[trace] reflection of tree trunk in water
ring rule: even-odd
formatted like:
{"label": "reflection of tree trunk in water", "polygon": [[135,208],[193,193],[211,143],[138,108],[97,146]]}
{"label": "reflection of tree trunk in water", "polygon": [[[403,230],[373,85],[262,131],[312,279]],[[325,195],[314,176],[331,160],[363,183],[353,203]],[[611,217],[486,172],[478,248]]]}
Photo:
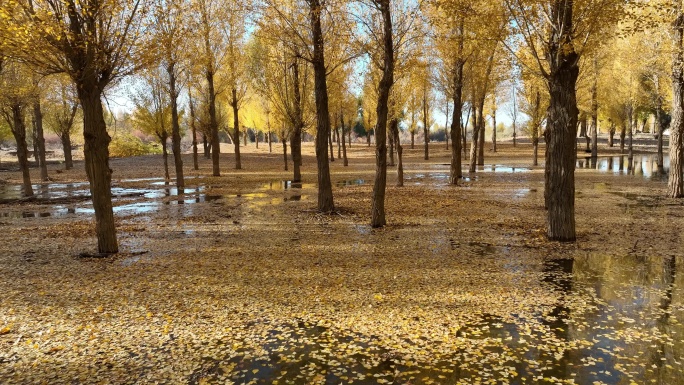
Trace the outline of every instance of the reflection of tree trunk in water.
{"label": "reflection of tree trunk in water", "polygon": [[[555,292],[558,294],[558,299],[553,309],[543,317],[542,322],[552,332],[558,340],[566,342],[570,340],[567,323],[566,322],[570,317],[570,310],[566,303],[566,299],[571,293],[573,289],[573,279],[574,259],[556,259],[544,261],[543,270],[544,275],[543,282],[553,287]],[[569,351],[566,350],[562,358],[557,361],[557,366],[555,369],[562,378],[569,374],[568,370],[569,358]]]}
{"label": "reflection of tree trunk in water", "polygon": [[667,322],[671,316],[671,307],[673,299],[673,291],[675,282],[676,274],[676,269],[677,265],[675,256],[671,256],[666,260],[665,273],[665,281],[664,283],[666,287],[665,294],[661,299],[660,309],[662,310],[662,314],[660,320],[663,323],[667,323]]}

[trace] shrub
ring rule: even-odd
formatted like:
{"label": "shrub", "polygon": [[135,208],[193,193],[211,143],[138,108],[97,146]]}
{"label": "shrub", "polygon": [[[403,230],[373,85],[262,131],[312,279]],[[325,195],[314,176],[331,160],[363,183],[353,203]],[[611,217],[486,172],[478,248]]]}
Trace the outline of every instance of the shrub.
{"label": "shrub", "polygon": [[109,146],[110,156],[113,157],[128,157],[152,154],[161,154],[162,150],[160,147],[153,144],[144,143],[140,138],[132,135],[119,135],[112,140]]}

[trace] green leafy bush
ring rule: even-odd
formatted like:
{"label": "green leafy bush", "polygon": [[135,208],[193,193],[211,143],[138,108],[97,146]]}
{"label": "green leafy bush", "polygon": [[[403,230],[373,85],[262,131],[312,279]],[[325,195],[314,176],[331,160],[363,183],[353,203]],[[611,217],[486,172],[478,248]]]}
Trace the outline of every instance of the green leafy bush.
{"label": "green leafy bush", "polygon": [[162,150],[160,146],[152,143],[145,143],[138,137],[131,135],[119,135],[113,138],[109,146],[110,157],[128,157],[153,154],[161,154]]}

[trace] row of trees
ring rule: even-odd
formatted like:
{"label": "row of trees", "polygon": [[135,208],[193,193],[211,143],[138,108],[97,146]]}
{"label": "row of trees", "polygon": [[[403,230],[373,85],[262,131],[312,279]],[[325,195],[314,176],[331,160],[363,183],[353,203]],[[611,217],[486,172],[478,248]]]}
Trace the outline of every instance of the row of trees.
{"label": "row of trees", "polygon": [[[384,205],[388,162],[397,165],[399,186],[404,183],[400,124],[410,131],[413,145],[415,132],[422,126],[426,160],[429,156],[428,143],[431,114],[443,94],[452,153],[450,183],[456,186],[462,176],[462,152],[469,152],[469,171],[484,163],[485,123],[488,111],[496,127],[497,93],[504,81],[513,79],[522,110],[529,118],[528,128],[535,147],[535,160],[542,129],[546,145],[546,201],[549,239],[565,241],[575,240],[574,193],[575,142],[580,121],[590,120],[595,134],[600,114],[617,126],[631,124],[639,99],[649,95],[657,123],[662,121],[668,92],[663,72],[648,70],[667,67],[668,52],[674,55],[670,196],[684,196],[684,182],[681,177],[682,137],[682,23],[675,23],[674,38],[659,31],[673,20],[681,20],[681,1],[660,0],[643,3],[614,0],[309,0],[228,2],[224,0],[14,0],[0,6],[0,56],[2,63],[4,113],[19,144],[25,135],[24,110],[32,108],[36,129],[40,124],[40,99],[30,88],[59,74],[69,79],[82,113],[85,165],[92,192],[100,253],[115,253],[118,249],[111,199],[108,145],[111,139],[104,119],[103,96],[107,88],[129,75],[136,76],[139,91],[132,97],[137,108],[133,115],[140,126],[147,124],[163,143],[171,136],[177,188],[184,189],[183,164],[180,150],[182,99],[187,101],[196,169],[200,135],[211,155],[213,176],[220,176],[219,128],[225,120],[235,149],[234,168],[242,168],[240,153],[241,126],[265,126],[269,143],[274,132],[282,140],[286,162],[288,140],[293,163],[293,181],[301,181],[301,138],[306,127],[315,138],[318,175],[318,210],[329,213],[335,210],[329,166],[332,135],[341,140],[346,153],[345,139],[359,110],[354,89],[363,88],[361,121],[375,132],[377,168],[370,223],[376,228],[386,224]],[[657,63],[635,67],[628,58],[637,41],[649,46]],[[63,102],[63,119],[73,124],[76,104]],[[470,149],[466,150],[466,126],[472,125]],[[363,82],[355,82],[362,70]],[[624,80],[629,65],[630,81]],[[11,75],[22,70],[28,75]]]}

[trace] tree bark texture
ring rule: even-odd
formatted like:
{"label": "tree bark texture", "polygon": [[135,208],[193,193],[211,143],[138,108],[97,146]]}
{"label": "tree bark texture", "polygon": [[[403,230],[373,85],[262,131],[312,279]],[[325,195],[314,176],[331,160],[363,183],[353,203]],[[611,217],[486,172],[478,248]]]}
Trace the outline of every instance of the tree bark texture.
{"label": "tree bark texture", "polygon": [[313,42],[313,59],[315,99],[317,120],[317,132],[315,145],[318,169],[318,210],[322,212],[331,212],[335,209],[334,205],[332,187],[326,144],[326,139],[330,133],[330,121],[326,75],[327,72],[325,64],[323,32],[321,26],[321,22],[320,17],[322,8],[320,0],[309,0],[309,14],[311,26]]}
{"label": "tree bark texture", "polygon": [[34,195],[30,177],[28,157],[28,148],[26,140],[26,127],[24,119],[23,107],[19,103],[15,103],[11,106],[12,116],[12,120],[11,129],[17,145],[17,157],[22,175],[23,187],[22,196],[29,197]]}
{"label": "tree bark texture", "polygon": [[575,166],[576,162],[575,143],[578,115],[576,95],[576,84],[579,73],[578,56],[572,45],[572,26],[573,0],[558,0],[553,3],[552,12],[552,20],[558,20],[559,24],[553,33],[547,48],[550,72],[547,78],[550,95],[550,106],[547,113],[548,130],[546,150],[547,169],[545,186],[548,199],[548,228],[547,232],[549,240],[566,241],[576,241],[575,222]]}
{"label": "tree bark texture", "polygon": [[297,183],[301,182],[301,163],[302,159],[301,146],[301,137],[304,124],[303,117],[302,98],[300,89],[299,68],[299,62],[296,56],[292,66],[293,70],[293,88],[295,108],[295,122],[292,134],[290,137],[290,150],[293,163],[293,182]]}
{"label": "tree bark texture", "polygon": [[102,91],[98,84],[94,83],[95,76],[91,76],[78,89],[78,96],[82,107],[84,118],[84,152],[86,172],[90,183],[90,189],[95,213],[96,229],[99,253],[109,254],[118,253],[118,245],[112,204],[111,183],[112,171],[109,166],[109,153],[108,146],[111,140],[107,132],[101,97]]}
{"label": "tree bark texture", "polygon": [[463,72],[464,62],[461,60],[456,60],[452,72],[453,100],[454,106],[451,124],[451,138],[452,144],[451,153],[450,172],[449,183],[452,185],[457,185],[460,178],[462,178],[461,145],[461,134],[462,106]]}
{"label": "tree bark texture", "polygon": [[46,159],[45,141],[43,123],[43,116],[41,106],[40,97],[36,95],[36,99],[33,104],[33,112],[35,132],[37,155],[39,158],[40,173],[42,181],[49,181]]}
{"label": "tree bark texture", "polygon": [[[233,114],[234,143],[235,159],[235,169],[241,169],[240,142],[239,115],[239,109],[237,95],[237,91],[234,87],[232,90],[231,108],[232,106]],[[245,140],[245,146],[246,144],[246,138]]]}
{"label": "tree bark texture", "polygon": [[174,161],[176,177],[176,185],[179,193],[182,193],[184,188],[184,180],[183,163],[181,151],[181,145],[180,126],[177,101],[178,95],[175,67],[175,63],[171,62],[167,67],[167,71],[169,78],[169,89],[171,105],[172,123],[172,149],[174,157]]}
{"label": "tree bark texture", "polygon": [[216,95],[214,85],[214,74],[213,69],[207,68],[206,73],[206,77],[208,88],[208,93],[209,101],[208,105],[209,111],[209,126],[211,138],[211,148],[212,170],[212,176],[220,176],[219,155],[220,157],[220,147],[218,131],[218,125],[216,113]]}
{"label": "tree bark texture", "polygon": [[681,9],[681,4],[678,8],[677,18],[673,24],[674,34],[673,33],[675,53],[673,60],[672,79],[673,86],[672,115],[670,142],[670,166],[667,196],[674,198],[679,198],[684,197],[684,179],[682,173],[684,170],[684,41],[684,14]]}
{"label": "tree bark texture", "polygon": [[73,167],[72,145],[70,135],[68,131],[60,135],[60,140],[62,144],[64,154],[65,162],[65,169],[68,170],[72,169]]}
{"label": "tree bark texture", "polygon": [[396,148],[397,156],[397,187],[404,187],[403,158],[403,150],[400,142],[399,129],[399,123],[397,118],[393,118],[390,122],[390,128],[391,134],[394,138]]}
{"label": "tree bark texture", "polygon": [[377,120],[375,131],[376,141],[376,175],[373,189],[371,215],[371,227],[376,228],[386,226],[385,207],[386,181],[387,175],[387,149],[386,145],[387,133],[388,103],[390,92],[394,82],[394,61],[393,30],[390,4],[390,0],[375,0],[375,4],[379,7],[383,24],[383,48],[384,52],[383,65],[383,74],[378,89],[378,102],[376,110]]}

